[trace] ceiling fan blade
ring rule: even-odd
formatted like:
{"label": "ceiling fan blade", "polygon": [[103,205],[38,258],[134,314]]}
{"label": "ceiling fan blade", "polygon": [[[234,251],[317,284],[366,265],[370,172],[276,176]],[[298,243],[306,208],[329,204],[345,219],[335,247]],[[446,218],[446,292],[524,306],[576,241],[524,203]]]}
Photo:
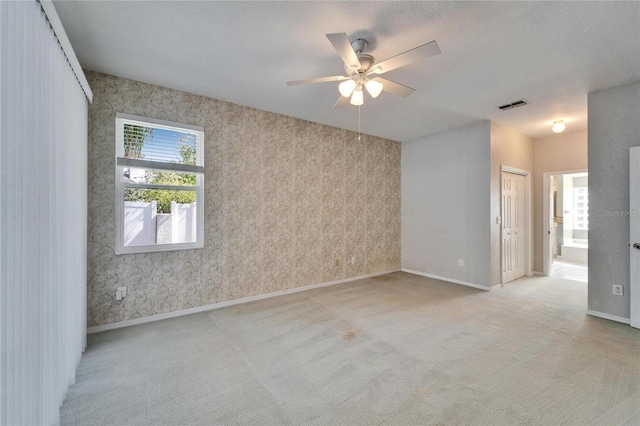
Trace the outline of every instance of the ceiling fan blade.
{"label": "ceiling fan blade", "polygon": [[341,76],[332,76],[328,77],[324,77],[307,79],[303,80],[291,81],[285,82],[289,86],[307,84],[315,83],[330,82],[341,81],[349,79],[351,77]]}
{"label": "ceiling fan blade", "polygon": [[336,102],[333,107],[333,109],[345,107],[349,102],[351,98],[347,97],[340,96]]}
{"label": "ceiling fan blade", "polygon": [[435,40],[400,54],[374,65],[373,70],[369,73],[381,74],[392,70],[427,58],[442,53],[436,41]]}
{"label": "ceiling fan blade", "polygon": [[409,87],[392,81],[387,79],[377,77],[379,78],[372,79],[383,84],[383,90],[395,95],[400,96],[405,98],[412,94],[416,90]]}
{"label": "ceiling fan blade", "polygon": [[351,45],[351,43],[345,33],[334,33],[332,34],[326,34],[326,36],[332,44],[335,49],[347,67],[356,71],[360,69],[361,65],[358,58]]}

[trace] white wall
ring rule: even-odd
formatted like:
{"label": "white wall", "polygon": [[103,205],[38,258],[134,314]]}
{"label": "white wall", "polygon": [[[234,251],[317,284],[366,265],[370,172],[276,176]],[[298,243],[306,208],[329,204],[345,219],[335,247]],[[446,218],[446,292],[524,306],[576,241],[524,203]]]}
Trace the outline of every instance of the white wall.
{"label": "white wall", "polygon": [[[630,266],[629,229],[629,147],[640,146],[640,81],[617,88],[591,93],[588,98],[589,202],[589,261],[588,305],[590,310],[623,318],[630,318],[629,294]],[[612,284],[624,285],[624,296],[616,296],[612,294]]]}
{"label": "white wall", "polygon": [[[496,285],[501,283],[501,223],[497,222],[496,218],[501,215],[501,166],[508,166],[533,173],[533,140],[510,128],[499,123],[491,121],[491,191],[490,200],[491,264],[491,284]],[[529,214],[532,221],[532,213],[530,208]]]}
{"label": "white wall", "polygon": [[534,198],[534,271],[542,272],[543,268],[543,179],[544,173],[578,170],[586,170],[588,166],[587,143],[587,131],[577,131],[579,132],[557,134],[549,137],[534,140],[534,172],[533,176]]}
{"label": "white wall", "polygon": [[[489,225],[490,193],[490,121],[464,127],[402,144],[402,268],[490,288],[490,229]],[[458,259],[464,259],[464,267],[458,267]]]}

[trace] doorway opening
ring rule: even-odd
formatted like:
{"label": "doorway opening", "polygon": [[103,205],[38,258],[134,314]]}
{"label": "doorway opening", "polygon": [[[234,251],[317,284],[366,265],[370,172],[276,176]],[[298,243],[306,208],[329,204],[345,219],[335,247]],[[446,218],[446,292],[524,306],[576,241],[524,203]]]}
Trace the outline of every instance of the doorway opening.
{"label": "doorway opening", "polygon": [[543,274],[586,282],[588,277],[588,171],[572,171],[570,172],[545,173],[544,178],[544,224],[544,255]]}

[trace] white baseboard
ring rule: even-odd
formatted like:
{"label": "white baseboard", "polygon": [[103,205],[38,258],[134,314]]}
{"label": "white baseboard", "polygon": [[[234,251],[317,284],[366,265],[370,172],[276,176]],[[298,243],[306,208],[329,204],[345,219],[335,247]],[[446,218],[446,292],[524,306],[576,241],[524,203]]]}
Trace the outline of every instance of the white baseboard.
{"label": "white baseboard", "polygon": [[534,270],[533,275],[538,276],[544,276],[544,273],[540,271],[535,271]]}
{"label": "white baseboard", "polygon": [[600,312],[591,310],[587,310],[588,315],[597,317],[614,321],[619,322],[625,324],[630,324],[630,319]]}
{"label": "white baseboard", "polygon": [[358,280],[387,274],[401,271],[397,269],[352,277],[344,279],[310,285],[253,296],[246,297],[192,308],[160,314],[98,326],[88,328],[86,333],[90,334],[147,323],[172,318],[213,310],[240,304],[304,291]]}
{"label": "white baseboard", "polygon": [[477,284],[460,280],[450,278],[422,272],[403,268],[402,267],[401,271],[412,274],[422,276],[439,280],[453,283],[475,288],[481,289],[486,291],[490,291],[492,287]]}

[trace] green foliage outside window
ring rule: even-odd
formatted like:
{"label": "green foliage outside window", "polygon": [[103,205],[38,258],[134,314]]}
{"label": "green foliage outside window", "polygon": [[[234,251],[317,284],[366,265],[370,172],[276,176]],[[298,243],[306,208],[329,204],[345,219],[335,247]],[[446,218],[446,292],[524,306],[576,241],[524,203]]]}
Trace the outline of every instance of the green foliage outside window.
{"label": "green foliage outside window", "polygon": [[158,189],[139,189],[125,188],[125,201],[140,201],[149,202],[156,201],[157,205],[157,213],[164,214],[171,214],[171,202],[174,201],[183,204],[189,204],[194,203],[196,198],[195,191],[182,191]]}
{"label": "green foliage outside window", "polygon": [[141,152],[145,139],[153,136],[153,128],[128,124],[124,124],[124,149],[126,158],[141,158]]}

